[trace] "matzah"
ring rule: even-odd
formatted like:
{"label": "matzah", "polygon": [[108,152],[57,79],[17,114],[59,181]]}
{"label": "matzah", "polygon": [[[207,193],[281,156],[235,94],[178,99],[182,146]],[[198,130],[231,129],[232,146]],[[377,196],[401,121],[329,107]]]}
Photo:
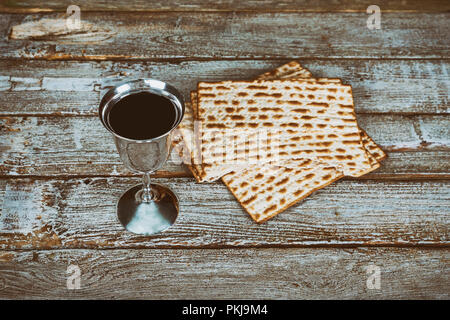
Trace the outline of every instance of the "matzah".
{"label": "matzah", "polygon": [[[334,168],[327,167],[317,164],[313,167],[309,167],[307,162],[300,163],[297,161],[286,162],[284,167],[267,165],[262,168],[250,168],[240,172],[233,172],[221,178],[227,186],[255,221],[262,222],[270,218],[292,205],[303,199],[316,190],[322,188],[343,176],[343,175]],[[365,132],[361,129],[361,136],[363,144],[369,151],[372,170],[376,169],[379,165],[378,161],[381,161],[386,155]],[[253,200],[253,195],[247,197],[249,192],[258,193],[258,190],[266,198],[262,203]],[[199,182],[197,169],[202,170],[202,164],[194,164],[189,167]],[[284,175],[293,176],[293,171],[295,176],[294,183],[294,188],[292,188],[292,183],[286,182]],[[276,69],[293,67],[298,68],[302,68],[299,64],[293,62]],[[265,194],[267,192],[275,192],[278,186],[282,197]],[[268,173],[272,174],[267,178],[266,185],[262,184],[263,180],[261,176]],[[248,180],[259,181],[248,190]],[[191,135],[193,126],[193,119],[189,117],[183,120],[187,119],[190,123],[187,127],[191,128]],[[270,177],[283,175],[283,179],[273,179]],[[310,72],[304,72],[300,69],[300,73],[306,74],[310,76]],[[287,72],[289,77],[295,74],[292,72]],[[316,180],[313,181],[312,175],[316,175]],[[283,77],[283,73],[277,73],[278,76]],[[287,186],[290,186],[292,190],[288,190]],[[189,150],[194,150],[193,145]],[[256,204],[260,204],[259,208]]]}
{"label": "matzah", "polygon": [[[353,106],[351,87],[334,81],[297,79],[291,80],[226,81],[210,83],[200,82],[198,86],[198,113],[203,125],[200,132],[201,140],[201,155],[203,163],[214,164],[247,164],[249,159],[263,159],[267,162],[272,161],[284,161],[292,159],[309,159],[326,163],[331,166],[340,167],[345,175],[358,176],[362,170],[370,170],[369,158],[362,144]],[[234,138],[262,134],[270,136],[265,146],[252,149],[238,150],[230,148],[228,142]],[[242,96],[237,101],[236,96]]]}

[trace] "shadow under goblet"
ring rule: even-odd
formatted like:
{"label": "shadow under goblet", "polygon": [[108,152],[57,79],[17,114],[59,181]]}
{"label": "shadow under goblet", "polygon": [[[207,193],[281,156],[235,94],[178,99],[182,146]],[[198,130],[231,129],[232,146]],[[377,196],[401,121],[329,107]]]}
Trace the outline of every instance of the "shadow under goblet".
{"label": "shadow under goblet", "polygon": [[134,172],[143,173],[143,181],[141,185],[134,186],[125,192],[120,198],[117,205],[117,214],[119,220],[126,230],[137,234],[148,235],[159,233],[172,226],[178,216],[179,208],[177,196],[167,187],[150,182],[150,174],[162,167],[170,155],[172,132],[182,120],[184,113],[184,104],[182,96],[175,88],[164,82],[152,79],[140,79],[123,83],[109,90],[102,98],[99,109],[100,120],[107,130],[111,132],[121,159],[127,168]]}

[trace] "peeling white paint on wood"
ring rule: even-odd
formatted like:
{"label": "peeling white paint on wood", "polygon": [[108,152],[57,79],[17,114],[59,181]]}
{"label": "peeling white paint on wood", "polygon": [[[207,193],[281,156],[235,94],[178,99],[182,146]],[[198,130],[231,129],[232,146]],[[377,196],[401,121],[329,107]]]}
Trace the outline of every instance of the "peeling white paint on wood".
{"label": "peeling white paint on wood", "polygon": [[65,78],[61,77],[57,78],[47,77],[43,77],[42,82],[42,89],[49,91],[94,91],[96,86],[100,85],[101,81],[100,79],[82,78]]}
{"label": "peeling white paint on wood", "polygon": [[444,124],[440,126],[436,126],[436,122],[431,119],[421,119],[419,122],[420,129],[420,133],[424,141],[433,147],[442,147],[450,145],[450,124]]}
{"label": "peeling white paint on wood", "polygon": [[[186,250],[181,249],[91,250],[69,250],[1,252],[5,261],[0,261],[5,287],[0,293],[1,298],[34,299],[38,298],[55,299],[207,299],[420,299],[448,299],[449,273],[449,250],[440,250],[401,248],[349,248],[344,250],[328,248],[291,248],[287,249],[271,248],[232,249]],[[69,264],[77,264],[81,270],[81,290],[66,290],[66,269]],[[369,289],[367,285],[368,275],[366,271],[370,264],[381,268],[380,290]]]}
{"label": "peeling white paint on wood", "polygon": [[67,40],[84,41],[82,42],[91,41],[102,41],[107,39],[115,33],[112,31],[81,19],[79,24],[79,28],[73,28],[68,25],[68,19],[56,17],[57,18],[43,18],[35,20],[23,22],[23,23],[13,26],[9,37],[11,40],[32,39],[39,39],[54,38],[67,41]]}
{"label": "peeling white paint on wood", "polygon": [[39,205],[39,201],[35,200],[41,198],[40,193],[41,190],[33,190],[28,186],[19,186],[15,184],[6,184],[3,191],[0,219],[0,233],[21,233],[26,234],[31,232],[36,223],[37,219],[42,213]]}
{"label": "peeling white paint on wood", "polygon": [[29,77],[10,77],[10,83],[11,90],[16,91],[28,91],[41,90],[42,88],[42,79]]}
{"label": "peeling white paint on wood", "polygon": [[[12,63],[0,59],[0,87],[10,91],[3,91],[3,102],[0,106],[0,114],[16,114],[21,113],[42,115],[55,114],[81,115],[88,114],[96,115],[101,95],[114,85],[128,78],[152,77],[164,80],[174,85],[188,97],[189,92],[195,88],[198,81],[214,81],[228,79],[239,79],[250,78],[277,66],[287,61],[192,61],[176,64],[157,62],[134,63],[124,62],[81,62],[73,61],[61,62],[23,61]],[[448,98],[450,79],[443,71],[450,66],[446,61],[428,61],[338,60],[308,60],[300,62],[318,77],[337,77],[352,85],[357,112],[376,113],[448,113],[450,104]],[[11,84],[9,77],[36,82],[31,92],[24,83]],[[373,87],[374,82],[385,89],[380,90]]]}
{"label": "peeling white paint on wood", "polygon": [[[57,24],[61,26],[52,31],[53,21],[46,16],[37,14],[32,17],[37,21],[24,22],[25,15],[1,14],[0,19],[10,18],[13,29],[8,42],[4,40],[0,42],[0,57],[4,58],[67,59],[103,60],[118,59],[201,59],[218,57],[227,59],[308,58],[449,58],[448,41],[446,36],[449,32],[448,13],[383,13],[384,26],[382,32],[374,32],[366,27],[366,13],[272,13],[238,12],[152,12],[146,14],[131,12],[117,12],[113,14],[101,12],[88,12],[83,14],[82,21],[88,26],[94,26],[92,31],[89,27],[83,33],[67,33],[62,26],[62,21]],[[7,23],[0,32],[7,34]],[[183,23],[177,27],[177,21],[181,16]],[[53,45],[55,40],[59,40],[57,48]],[[239,24],[238,31],[231,27]],[[26,38],[27,42],[19,41]]]}
{"label": "peeling white paint on wood", "polygon": [[0,91],[5,91],[10,89],[11,87],[10,76],[6,75],[0,75]]}
{"label": "peeling white paint on wood", "polygon": [[[42,175],[46,176],[66,174],[71,175],[105,175],[112,174],[128,175],[132,174],[122,165],[111,136],[108,131],[104,129],[97,117],[7,117],[0,119],[0,130],[2,138],[0,142],[0,173],[4,175],[20,174],[25,175]],[[389,158],[382,163],[382,167],[372,174],[383,174],[438,174],[448,175],[449,165],[449,143],[436,145],[435,141],[439,136],[442,142],[449,139],[444,128],[448,128],[450,124],[450,118],[442,115],[437,116],[425,115],[421,116],[379,115],[364,114],[358,116],[359,123],[378,144],[389,153]],[[189,171],[179,163],[178,156],[172,156],[162,171],[170,172],[174,175],[185,174]],[[414,127],[420,125],[420,121],[427,124],[427,135],[422,137],[417,134]],[[432,138],[429,142],[427,137]]]}
{"label": "peeling white paint on wood", "polygon": [[372,181],[342,180],[314,193],[303,201],[263,224],[255,224],[222,183],[198,184],[191,178],[154,179],[155,182],[167,185],[180,197],[180,214],[176,223],[169,231],[154,237],[141,237],[124,231],[116,217],[116,201],[123,191],[140,182],[140,177],[130,178],[111,178],[83,178],[42,180],[40,179],[0,179],[0,204],[4,196],[5,184],[14,190],[30,190],[30,195],[38,204],[37,211],[42,217],[40,223],[48,228],[35,230],[29,235],[18,236],[5,230],[0,233],[0,248],[6,250],[14,249],[65,248],[142,248],[175,247],[260,246],[275,245],[279,246],[302,245],[308,246],[323,245],[423,245],[448,246],[450,241],[448,223],[450,211],[450,183],[446,181]]}

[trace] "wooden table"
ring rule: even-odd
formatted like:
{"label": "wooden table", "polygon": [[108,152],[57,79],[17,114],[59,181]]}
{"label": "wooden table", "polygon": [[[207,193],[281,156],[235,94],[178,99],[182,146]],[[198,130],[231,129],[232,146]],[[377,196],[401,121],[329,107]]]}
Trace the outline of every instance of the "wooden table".
{"label": "wooden table", "polygon": [[[450,135],[449,99],[450,33],[449,1],[376,1],[381,9],[381,30],[368,30],[366,9],[373,1],[290,1],[189,1],[163,0],[149,4],[145,1],[76,1],[81,9],[81,30],[67,30],[63,15],[72,1],[18,1],[1,1],[0,20],[0,298],[243,298],[252,299],[353,298],[375,299],[406,298],[449,299]],[[197,184],[175,155],[154,179],[173,188],[181,199],[181,214],[175,226],[165,233],[150,237],[137,236],[123,231],[115,216],[115,201],[125,189],[141,180],[123,167],[108,132],[101,125],[96,115],[101,94],[121,79],[152,77],[171,82],[187,96],[199,80],[248,79],[295,58],[319,77],[338,77],[353,86],[359,124],[389,153],[381,168],[359,179],[344,179],[321,190],[264,224],[255,225],[222,183]],[[81,289],[67,290],[68,265],[77,265],[81,272]],[[380,268],[381,289],[367,284],[373,265]]]}

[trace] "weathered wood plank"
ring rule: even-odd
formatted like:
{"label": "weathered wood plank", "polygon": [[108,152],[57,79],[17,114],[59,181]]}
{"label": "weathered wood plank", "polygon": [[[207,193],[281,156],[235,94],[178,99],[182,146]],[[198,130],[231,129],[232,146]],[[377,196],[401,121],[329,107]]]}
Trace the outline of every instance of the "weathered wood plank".
{"label": "weathered wood plank", "polygon": [[318,191],[304,201],[263,224],[255,224],[222,183],[198,184],[191,178],[175,178],[154,180],[172,188],[179,196],[181,213],[175,225],[163,234],[147,237],[137,236],[123,230],[116,218],[115,207],[117,199],[126,189],[139,182],[139,178],[85,178],[44,180],[36,179],[0,179],[0,249],[117,248],[215,247],[266,246],[324,246],[420,245],[449,246],[450,181],[372,181],[342,180]]}
{"label": "weathered wood plank", "polygon": [[[9,176],[25,175],[42,176],[80,176],[131,175],[120,160],[111,136],[96,117],[2,117],[0,121],[0,175]],[[441,178],[449,177],[450,117],[443,115],[424,115],[416,116],[364,114],[358,116],[359,123],[382,148],[389,152],[389,156],[381,168],[368,177],[391,177],[398,174],[404,177],[436,176]],[[158,176],[185,176],[187,171],[174,151],[173,155]]]}
{"label": "weathered wood plank", "polygon": [[139,13],[111,13],[88,12],[83,14],[81,30],[68,30],[63,19],[54,14],[1,14],[0,19],[8,22],[1,25],[0,58],[7,58],[99,60],[124,59],[223,59],[314,58],[449,58],[449,44],[447,36],[450,32],[448,21],[449,13],[422,14],[386,13],[382,14],[382,30],[368,30],[366,23],[368,15],[364,13],[260,13],[237,12],[203,13],[179,12]]}
{"label": "weathered wood plank", "polygon": [[[450,298],[449,249],[438,250],[402,248],[353,248],[347,249],[301,248],[281,249],[268,248],[262,249],[184,250],[78,250],[18,252],[0,252],[0,299],[131,299],[322,299],[446,299]],[[81,269],[79,290],[67,290],[67,279],[72,273],[67,273],[68,265],[76,265]],[[368,277],[374,273],[368,266],[380,267],[380,289],[368,287]]]}
{"label": "weathered wood plank", "polygon": [[[198,81],[212,81],[251,78],[286,62],[286,60],[268,61],[251,60],[217,61],[188,61],[177,63],[147,62],[95,62],[20,60],[21,61],[0,60],[0,89],[2,97],[0,104],[0,115],[96,115],[99,101],[103,92],[114,84],[130,78],[151,77],[164,80],[171,83],[184,93],[187,99],[190,91],[195,89]],[[443,60],[306,60],[300,62],[318,77],[342,78],[344,82],[352,84],[357,113],[449,113],[449,96],[450,80],[447,71],[450,67],[449,61]]]}
{"label": "weathered wood plank", "polygon": [[[275,0],[242,1],[236,0],[192,0],[187,3],[184,1],[174,0],[154,1],[136,0],[124,2],[120,1],[100,0],[96,1],[80,0],[75,3],[81,8],[82,12],[95,11],[144,11],[148,12],[169,11],[255,11],[264,12],[264,11],[293,12],[366,12],[367,7],[373,4],[373,1],[366,0],[362,1],[341,0],[335,1],[318,0],[314,1],[308,0]],[[73,4],[73,1],[67,0],[61,0],[52,2],[40,0],[20,0],[12,1],[2,0],[0,3],[0,12],[13,12],[17,13],[26,12],[30,13],[39,12],[52,12],[54,11],[65,12],[68,6]],[[450,6],[447,1],[440,0],[422,1],[418,0],[396,1],[378,0],[377,4],[383,12],[401,11],[404,12],[445,12],[450,10]]]}

